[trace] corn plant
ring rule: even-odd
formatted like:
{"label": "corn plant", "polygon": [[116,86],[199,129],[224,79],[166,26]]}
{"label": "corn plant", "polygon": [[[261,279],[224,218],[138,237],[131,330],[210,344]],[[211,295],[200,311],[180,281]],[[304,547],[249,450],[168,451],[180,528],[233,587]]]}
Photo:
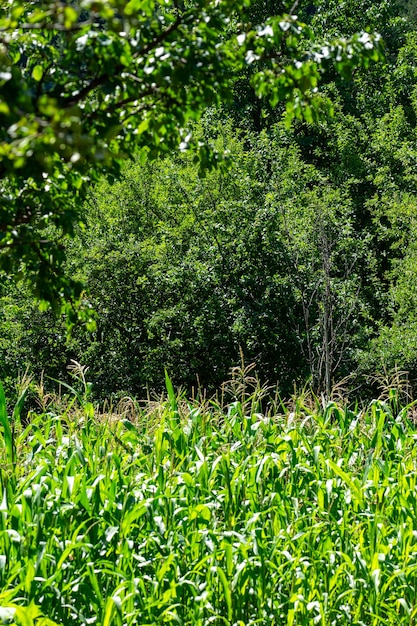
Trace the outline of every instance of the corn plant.
{"label": "corn plant", "polygon": [[410,405],[393,414],[392,405],[376,400],[365,410],[352,411],[333,402],[310,409],[300,403],[278,414],[252,412],[257,403],[234,399],[229,405],[178,398],[167,375],[168,398],[158,405],[159,423],[155,429],[155,406],[146,431],[146,415],[104,417],[94,412],[87,394],[79,395],[66,412],[55,412],[52,404],[38,414],[30,414],[26,426],[13,431],[6,413],[4,394],[0,398],[1,422],[5,463],[1,465],[0,538],[0,621],[18,624],[51,624],[148,625],[162,624],[247,626],[256,624],[341,626],[354,624],[372,626],[415,623],[417,611],[417,466],[416,437]]}

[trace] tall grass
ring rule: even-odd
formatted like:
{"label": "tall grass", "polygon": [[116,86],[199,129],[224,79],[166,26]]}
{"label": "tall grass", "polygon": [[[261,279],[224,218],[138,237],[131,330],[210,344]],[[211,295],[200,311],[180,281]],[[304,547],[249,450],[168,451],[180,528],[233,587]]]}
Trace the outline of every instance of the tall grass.
{"label": "tall grass", "polygon": [[224,407],[212,402],[189,402],[176,395],[167,376],[168,399],[146,409],[137,408],[135,418],[96,415],[89,400],[81,395],[63,411],[55,412],[53,404],[20,423],[21,405],[10,419],[7,415],[4,396],[0,390],[0,421],[3,444],[0,472],[0,621],[19,624],[47,624],[151,625],[160,624],[246,626],[258,624],[283,625],[380,625],[415,624],[417,612],[417,435],[409,406],[394,412],[391,405],[380,401],[372,403],[366,411],[351,411],[332,402],[312,411],[299,401],[288,411],[256,413],[257,398],[241,395]]}

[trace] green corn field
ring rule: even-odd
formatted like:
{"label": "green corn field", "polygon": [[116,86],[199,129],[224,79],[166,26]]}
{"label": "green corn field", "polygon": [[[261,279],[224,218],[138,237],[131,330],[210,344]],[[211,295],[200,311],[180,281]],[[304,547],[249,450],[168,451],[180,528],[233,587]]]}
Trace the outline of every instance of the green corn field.
{"label": "green corn field", "polygon": [[392,625],[417,623],[417,438],[412,405],[400,409],[395,402],[374,401],[365,410],[350,410],[330,401],[309,408],[300,401],[288,408],[272,404],[261,412],[253,397],[221,404],[214,401],[188,401],[176,396],[167,377],[168,398],[146,409],[138,407],[135,415],[99,415],[86,397],[74,396],[65,409],[54,410],[52,406],[21,419],[24,393],[14,409],[7,412],[4,392],[0,391],[1,456],[0,539],[0,622],[25,625],[83,624],[140,626],[162,624],[203,626],[296,625]]}

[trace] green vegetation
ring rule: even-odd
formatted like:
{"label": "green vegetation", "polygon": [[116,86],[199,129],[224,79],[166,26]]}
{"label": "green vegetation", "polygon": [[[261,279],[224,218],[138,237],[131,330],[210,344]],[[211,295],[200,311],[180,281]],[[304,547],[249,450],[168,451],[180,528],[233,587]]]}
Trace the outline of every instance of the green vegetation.
{"label": "green vegetation", "polygon": [[19,0],[0,3],[0,460],[0,622],[21,626],[91,625],[288,626],[393,626],[417,621],[416,393],[417,389],[417,28],[415,0],[291,0]]}
{"label": "green vegetation", "polygon": [[239,372],[224,390],[230,401],[222,406],[219,400],[191,401],[176,397],[167,378],[168,399],[139,406],[126,399],[120,410],[98,415],[89,401],[84,369],[76,367],[72,400],[38,396],[44,407],[22,423],[18,406],[9,427],[1,394],[0,419],[5,428],[1,468],[2,499],[0,522],[0,618],[9,623],[31,624],[35,612],[49,619],[35,624],[153,625],[158,624],[291,625],[316,624],[375,625],[414,624],[415,616],[417,552],[415,405],[400,408],[394,391],[387,401],[374,402],[364,411],[353,411],[333,403],[295,401],[289,409],[278,403],[260,412],[265,393],[246,372]]}
{"label": "green vegetation", "polygon": [[[91,182],[96,181],[101,173],[114,180],[119,175],[121,161],[138,153],[153,156],[194,143],[187,127],[190,121],[198,119],[207,106],[233,102],[235,81],[250,68],[249,87],[257,97],[267,99],[273,106],[285,102],[288,116],[313,121],[323,108],[323,99],[315,92],[322,73],[331,67],[346,75],[354,67],[365,66],[381,57],[380,38],[372,33],[354,33],[348,38],[320,39],[290,11],[297,5],[280,1],[266,11],[261,3],[244,0],[189,0],[87,0],[63,3],[56,0],[1,2],[0,3],[0,188],[2,196],[0,215],[0,268],[29,282],[37,298],[56,304],[66,298],[71,305],[65,311],[72,316],[83,285],[63,274],[65,255],[63,240],[83,220],[82,201]],[[212,167],[219,159],[205,142],[197,146],[201,167]],[[92,326],[87,310],[82,317]]]}
{"label": "green vegetation", "polygon": [[[416,201],[416,23],[411,2],[298,2],[296,18],[287,15],[291,7],[279,2],[223,2],[73,3],[67,7],[46,1],[47,12],[29,3],[4,7],[0,22],[9,53],[4,58],[3,154],[0,263],[5,271],[0,286],[0,376],[10,397],[16,397],[16,382],[26,371],[37,380],[43,375],[68,382],[66,369],[72,358],[89,366],[95,402],[126,393],[141,397],[150,391],[162,392],[164,368],[177,374],[176,383],[191,392],[199,384],[214,393],[243,354],[247,362],[255,362],[260,379],[278,385],[285,398],[308,381],[313,390],[330,398],[333,385],[348,377],[356,400],[369,399],[376,391],[370,381],[374,374],[397,369],[409,372],[411,385],[417,379],[415,267]],[[383,34],[385,58],[370,64],[380,53],[379,38],[359,41],[355,34],[366,30]],[[39,311],[32,290],[40,299],[66,304],[51,311]],[[133,72],[109,73],[120,54]],[[68,338],[66,327],[75,323],[77,307],[85,324]],[[247,63],[249,52],[260,55],[256,62]],[[21,99],[17,123],[16,93]],[[26,279],[16,287],[11,277]],[[330,44],[318,54],[323,41]]]}

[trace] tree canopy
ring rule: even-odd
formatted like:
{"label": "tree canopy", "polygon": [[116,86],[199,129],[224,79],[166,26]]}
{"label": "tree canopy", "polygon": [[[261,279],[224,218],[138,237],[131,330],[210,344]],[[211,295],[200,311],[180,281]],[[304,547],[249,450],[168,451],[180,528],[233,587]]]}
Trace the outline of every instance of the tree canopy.
{"label": "tree canopy", "polygon": [[[36,296],[41,300],[58,303],[65,297],[74,303],[81,293],[82,284],[66,278],[61,268],[65,258],[64,237],[73,234],[75,226],[83,223],[81,199],[91,183],[102,173],[114,178],[119,174],[121,161],[139,151],[151,157],[178,146],[183,150],[193,141],[187,125],[209,105],[234,100],[233,84],[250,67],[250,81],[257,97],[267,98],[273,106],[284,102],[287,119],[294,117],[311,121],[318,117],[326,104],[318,89],[321,76],[332,67],[343,74],[382,55],[380,36],[364,32],[330,41],[320,40],[295,14],[296,4],[278,3],[276,15],[264,17],[251,0],[84,0],[76,2],[18,0],[11,3],[3,1],[0,11],[0,181],[2,200],[0,211],[0,269],[11,275],[29,280]],[[202,168],[214,166],[219,156],[202,141],[196,148]]]}

